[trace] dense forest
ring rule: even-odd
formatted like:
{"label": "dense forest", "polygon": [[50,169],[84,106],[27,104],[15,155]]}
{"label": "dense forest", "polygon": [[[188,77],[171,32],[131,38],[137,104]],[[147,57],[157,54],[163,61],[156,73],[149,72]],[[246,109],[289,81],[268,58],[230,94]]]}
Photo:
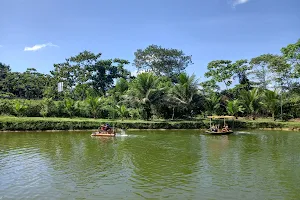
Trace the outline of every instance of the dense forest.
{"label": "dense forest", "polygon": [[[187,55],[181,50],[164,48],[156,45],[151,45],[144,49],[138,49],[135,53],[135,58],[132,64],[136,67],[138,72],[135,77],[125,68],[131,63],[127,60],[118,58],[106,60],[101,59],[101,53],[95,53],[84,51],[75,56],[65,59],[63,63],[54,64],[53,70],[48,74],[39,73],[35,68],[29,68],[24,72],[13,72],[8,64],[0,63],[0,111],[1,115],[59,117],[82,117],[120,119],[143,119],[147,120],[158,119],[191,119],[208,115],[221,115],[226,114],[254,119],[258,117],[271,117],[275,120],[280,119],[287,120],[300,117],[300,39],[294,44],[290,44],[282,48],[280,55],[266,54],[248,60],[244,59],[235,61],[227,60],[217,60],[209,62],[205,75],[206,81],[202,82],[194,75],[187,75],[186,68],[192,64],[192,56]],[[58,91],[58,85],[62,86],[63,90]]]}

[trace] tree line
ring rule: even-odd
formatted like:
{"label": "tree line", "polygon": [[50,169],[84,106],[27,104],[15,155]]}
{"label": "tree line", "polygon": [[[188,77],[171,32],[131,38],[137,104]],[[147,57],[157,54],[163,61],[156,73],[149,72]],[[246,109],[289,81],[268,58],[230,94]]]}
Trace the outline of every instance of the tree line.
{"label": "tree line", "polygon": [[[125,68],[131,63],[127,60],[118,58],[105,60],[101,59],[101,53],[95,53],[84,51],[75,56],[66,59],[61,63],[54,64],[54,68],[47,74],[39,73],[35,68],[29,68],[24,72],[12,72],[10,66],[0,62],[0,111],[1,115],[34,116],[79,117],[135,119],[191,119],[198,116],[230,114],[236,116],[250,117],[254,119],[258,117],[271,117],[275,120],[281,118],[285,120],[300,117],[300,89],[299,85],[300,71],[300,38],[296,43],[287,45],[281,49],[281,54],[264,54],[249,60],[243,59],[235,61],[227,60],[214,60],[207,64],[206,81],[202,82],[193,74],[188,76],[185,69],[192,64],[192,56],[185,54],[182,50],[165,48],[155,45],[151,45],[144,49],[139,49],[134,53],[135,57],[133,64],[138,72],[135,77]],[[63,83],[63,92],[58,91],[58,83]]]}

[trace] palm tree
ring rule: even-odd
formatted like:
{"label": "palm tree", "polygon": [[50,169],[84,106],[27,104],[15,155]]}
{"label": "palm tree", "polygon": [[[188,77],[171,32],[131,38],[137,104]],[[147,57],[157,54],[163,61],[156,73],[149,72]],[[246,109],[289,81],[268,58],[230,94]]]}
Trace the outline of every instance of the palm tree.
{"label": "palm tree", "polygon": [[233,101],[228,101],[227,103],[227,107],[226,107],[228,114],[236,117],[237,120],[238,116],[239,111],[240,112],[244,113],[243,112],[245,108],[243,108],[242,104],[241,106],[239,100],[231,100]]}
{"label": "palm tree", "polygon": [[204,104],[204,105],[206,112],[207,115],[213,115],[217,113],[220,107],[220,103],[221,97],[217,96],[215,93],[211,93],[207,98],[206,96],[206,100]]}
{"label": "palm tree", "polygon": [[15,102],[15,108],[14,106],[17,116],[22,116],[24,114],[28,107],[23,100],[23,102],[21,102],[18,100],[16,101]]}
{"label": "palm tree", "polygon": [[133,80],[133,81],[126,95],[124,95],[125,101],[132,104],[132,103],[136,103],[143,108],[145,116],[143,117],[148,120],[152,117],[151,110],[152,112],[151,107],[154,103],[161,95],[160,90],[161,91],[165,88],[159,88],[158,85],[160,80],[161,79],[153,74],[153,73],[149,72],[145,72],[140,74]]}
{"label": "palm tree", "polygon": [[65,108],[67,113],[69,116],[70,117],[72,117],[74,112],[74,104],[75,104],[74,100],[70,98],[66,98],[64,101]]}
{"label": "palm tree", "polygon": [[275,112],[278,107],[279,101],[279,96],[277,92],[276,91],[266,90],[265,89],[264,96],[264,100],[263,104],[266,108],[268,111],[272,113],[272,119],[275,120]]}
{"label": "palm tree", "polygon": [[101,106],[101,99],[102,98],[98,97],[89,96],[86,100],[86,101],[90,108],[90,110],[94,118],[96,118],[97,114],[98,111]]}
{"label": "palm tree", "polygon": [[244,107],[248,114],[252,115],[254,121],[255,119],[257,114],[260,107],[260,99],[259,92],[258,88],[255,88],[249,91],[244,91],[246,90],[241,91],[241,101]]}
{"label": "palm tree", "polygon": [[120,116],[123,122],[124,118],[126,118],[127,117],[129,112],[126,106],[124,105],[120,105],[122,106],[117,106],[118,110],[117,109],[119,116],[120,114]]}
{"label": "palm tree", "polygon": [[172,88],[171,93],[172,96],[171,96],[178,105],[183,107],[188,110],[191,108],[191,104],[193,100],[193,97],[197,94],[198,90],[198,81],[195,76],[194,74],[191,76],[189,76],[185,73],[183,73],[178,76],[178,83]]}

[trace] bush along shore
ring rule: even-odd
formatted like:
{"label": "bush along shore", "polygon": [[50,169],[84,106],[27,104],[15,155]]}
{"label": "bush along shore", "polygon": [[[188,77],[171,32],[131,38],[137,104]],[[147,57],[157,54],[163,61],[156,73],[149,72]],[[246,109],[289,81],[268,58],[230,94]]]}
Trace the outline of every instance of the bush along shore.
{"label": "bush along shore", "polygon": [[[101,119],[97,120],[91,119],[79,119],[57,118],[39,118],[17,117],[0,117],[0,131],[42,131],[49,130],[47,131],[56,130],[96,130],[100,124],[109,123],[117,128],[126,129],[207,129],[209,126],[209,121],[204,120],[202,121],[150,121],[126,120],[127,121],[116,120],[118,121]],[[280,122],[264,121],[237,120],[233,121],[228,121],[227,124],[231,127],[235,129],[271,129],[294,130],[300,130],[300,123],[292,122]],[[218,124],[222,124],[221,120]]]}
{"label": "bush along shore", "polygon": [[18,131],[53,130],[94,130],[98,128],[100,124],[107,123],[112,125],[117,128],[126,129],[198,129],[205,128],[206,124],[202,121],[180,122],[164,122],[142,121],[112,121],[108,120],[74,119],[70,119],[52,118],[49,120],[41,118],[11,118],[1,119],[0,117],[0,131]]}

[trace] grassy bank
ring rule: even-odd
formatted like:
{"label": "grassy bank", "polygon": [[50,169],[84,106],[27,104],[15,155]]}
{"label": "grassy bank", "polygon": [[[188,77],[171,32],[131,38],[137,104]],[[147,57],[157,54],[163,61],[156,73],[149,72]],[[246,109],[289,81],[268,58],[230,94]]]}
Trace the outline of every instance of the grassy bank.
{"label": "grassy bank", "polygon": [[69,119],[71,118],[52,118],[30,117],[0,117],[0,131],[11,131],[34,130],[78,130],[97,129],[101,123],[109,123],[114,126],[119,128],[126,129],[196,129],[205,128],[206,125],[201,121],[182,121],[178,122],[172,121],[162,121],[164,120],[156,121],[130,120],[125,120],[123,121],[119,120],[99,119],[77,118]]}
{"label": "grassy bank", "polygon": [[[126,129],[205,129],[209,127],[209,120],[187,121],[172,121],[160,120],[154,121],[132,120],[123,120],[125,121],[117,120],[99,119],[77,118],[69,119],[71,118],[53,118],[31,117],[8,117],[0,116],[0,131],[13,131],[48,130],[80,130],[97,129],[101,123],[109,123],[114,126],[119,128]],[[230,127],[241,129],[258,129],[262,128],[267,129],[279,129],[300,130],[300,122],[275,122],[269,119],[262,119],[254,120],[241,119],[233,121],[227,121]],[[218,123],[222,124],[223,120]]]}

